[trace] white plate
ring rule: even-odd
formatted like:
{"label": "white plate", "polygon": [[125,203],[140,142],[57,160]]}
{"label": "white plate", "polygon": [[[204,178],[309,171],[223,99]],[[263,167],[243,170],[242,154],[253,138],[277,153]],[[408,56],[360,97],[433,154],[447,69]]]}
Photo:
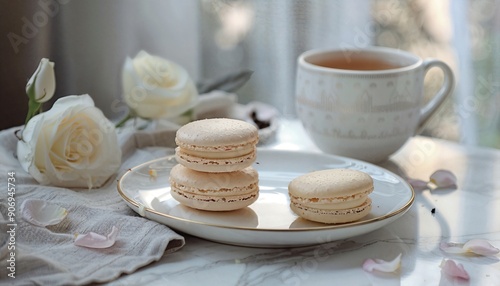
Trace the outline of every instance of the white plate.
{"label": "white plate", "polygon": [[[174,157],[167,157],[144,163],[126,172],[118,182],[118,192],[132,209],[146,218],[159,222],[179,231],[213,241],[236,245],[262,247],[293,247],[318,244],[347,238],[367,233],[380,228],[396,220],[409,210],[414,201],[414,191],[402,178],[384,169],[368,163],[352,159],[323,154],[267,150],[259,149],[255,167],[259,173],[260,196],[258,200],[250,206],[240,210],[227,212],[212,212],[195,210],[181,205],[171,197],[168,179],[170,169],[176,164]],[[312,222],[300,218],[290,210],[287,186],[292,179],[307,172],[332,168],[347,168],[361,170],[371,175],[374,180],[374,191],[370,196],[373,202],[371,213],[360,221],[344,224],[330,225]],[[148,172],[152,169],[156,170],[157,178],[153,180]]]}

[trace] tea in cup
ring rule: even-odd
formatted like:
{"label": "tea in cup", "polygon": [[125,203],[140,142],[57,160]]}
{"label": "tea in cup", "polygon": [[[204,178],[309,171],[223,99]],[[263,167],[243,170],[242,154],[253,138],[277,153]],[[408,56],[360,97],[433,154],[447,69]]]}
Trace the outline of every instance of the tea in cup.
{"label": "tea in cup", "polygon": [[[309,136],[319,149],[325,152],[375,163],[383,161],[403,146],[405,142],[419,130],[453,90],[455,82],[453,74],[448,64],[436,59],[423,59],[409,52],[390,48],[370,47],[370,48],[347,50],[311,50],[300,55],[298,59],[295,101],[297,114]],[[437,67],[443,71],[444,79],[441,87],[434,97],[423,107],[424,91],[424,77],[431,67]]]}

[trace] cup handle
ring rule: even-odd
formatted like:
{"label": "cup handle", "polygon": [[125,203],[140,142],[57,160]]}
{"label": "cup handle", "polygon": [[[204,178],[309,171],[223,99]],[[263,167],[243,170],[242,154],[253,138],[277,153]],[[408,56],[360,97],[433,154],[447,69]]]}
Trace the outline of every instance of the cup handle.
{"label": "cup handle", "polygon": [[430,68],[434,67],[438,67],[443,71],[444,75],[444,80],[442,85],[438,92],[434,96],[420,111],[420,115],[418,127],[415,134],[418,134],[422,132],[425,125],[438,108],[442,104],[449,94],[451,94],[453,90],[455,85],[455,81],[453,73],[450,67],[445,63],[439,60],[435,59],[427,59],[423,61],[424,73],[424,78]]}

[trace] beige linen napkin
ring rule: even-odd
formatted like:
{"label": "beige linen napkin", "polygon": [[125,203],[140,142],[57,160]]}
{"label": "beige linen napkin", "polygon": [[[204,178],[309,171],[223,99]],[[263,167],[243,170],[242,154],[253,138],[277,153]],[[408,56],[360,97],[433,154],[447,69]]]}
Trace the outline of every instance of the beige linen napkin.
{"label": "beige linen napkin", "polygon": [[[117,176],[111,178],[103,187],[96,189],[68,189],[39,185],[29,174],[22,170],[15,156],[17,140],[13,133],[19,127],[0,131],[0,285],[80,285],[95,282],[104,282],[112,280],[124,273],[132,273],[140,267],[160,259],[166,253],[176,251],[184,245],[184,238],[173,231],[166,226],[139,216],[128,207],[118,194],[116,188],[116,181],[127,169],[149,160],[154,159],[166,153],[166,147],[174,147],[175,130],[160,132],[123,133],[119,135],[123,154],[122,165]],[[67,209],[68,215],[63,221],[56,225],[45,227],[39,227],[31,224],[22,219],[19,210],[23,201],[29,198],[42,199]],[[10,240],[7,223],[7,184],[8,172],[15,172],[16,185],[15,190],[16,207],[15,258],[15,278],[8,277],[9,251],[6,243]],[[116,242],[112,247],[104,249],[92,249],[73,245],[74,234],[93,232],[107,235],[115,224],[120,229]]]}

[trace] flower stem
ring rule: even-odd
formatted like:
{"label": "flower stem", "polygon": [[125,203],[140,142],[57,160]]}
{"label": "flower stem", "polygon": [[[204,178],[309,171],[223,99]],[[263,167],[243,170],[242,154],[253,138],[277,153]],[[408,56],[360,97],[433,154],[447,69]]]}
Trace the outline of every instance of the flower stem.
{"label": "flower stem", "polygon": [[25,126],[31,118],[38,114],[42,104],[30,99],[28,103],[28,111],[27,116],[25,122]]}
{"label": "flower stem", "polygon": [[123,126],[128,120],[134,118],[135,116],[131,113],[133,112],[129,112],[126,116],[117,123],[116,122],[115,128],[119,128]]}

